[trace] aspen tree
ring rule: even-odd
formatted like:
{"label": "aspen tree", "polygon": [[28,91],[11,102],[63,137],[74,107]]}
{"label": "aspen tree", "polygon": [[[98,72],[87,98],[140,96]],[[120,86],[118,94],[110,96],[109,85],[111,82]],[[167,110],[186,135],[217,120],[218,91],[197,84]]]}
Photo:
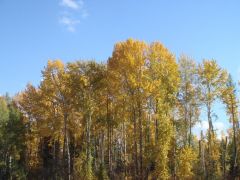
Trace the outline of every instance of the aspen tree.
{"label": "aspen tree", "polygon": [[148,93],[150,94],[149,98],[152,98],[153,103],[153,107],[152,111],[155,115],[155,140],[154,155],[155,167],[153,175],[158,178],[163,179],[169,178],[168,155],[168,151],[171,150],[171,142],[174,138],[173,117],[173,109],[176,101],[176,97],[179,85],[180,77],[179,78],[178,66],[176,62],[175,58],[160,42],[155,42],[150,45],[149,49],[147,65],[148,65],[148,81],[150,82],[148,85]]}
{"label": "aspen tree", "polygon": [[216,134],[214,130],[213,123],[213,106],[214,102],[220,98],[222,90],[224,87],[226,83],[227,75],[226,71],[222,70],[214,60],[204,60],[202,64],[200,65],[198,70],[201,88],[202,99],[201,99],[203,103],[207,110],[207,117],[209,126],[208,133],[208,137],[207,162],[206,171],[207,169],[207,178],[217,178],[220,176],[220,172],[219,155],[220,157],[219,148],[219,143],[216,138]]}

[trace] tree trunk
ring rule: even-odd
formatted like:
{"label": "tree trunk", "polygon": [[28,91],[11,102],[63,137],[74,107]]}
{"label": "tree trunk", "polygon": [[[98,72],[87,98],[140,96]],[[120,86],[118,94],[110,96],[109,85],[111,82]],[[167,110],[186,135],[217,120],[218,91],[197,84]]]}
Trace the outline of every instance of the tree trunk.
{"label": "tree trunk", "polygon": [[68,176],[68,180],[71,180],[71,159],[70,155],[69,140],[69,134],[67,133],[66,141],[67,145],[67,164]]}
{"label": "tree trunk", "polygon": [[107,95],[107,120],[108,128],[107,126],[108,146],[108,165],[109,171],[108,173],[111,179],[112,175],[112,136],[111,138],[112,134],[111,131],[112,127],[111,127],[112,125],[111,124],[110,111],[109,107],[110,101],[109,103],[109,98]]}
{"label": "tree trunk", "polygon": [[63,159],[63,169],[64,177],[65,177],[67,173],[66,172],[66,150],[67,136],[67,113],[64,113],[64,133],[63,131],[64,135],[63,150],[62,161]]}
{"label": "tree trunk", "polygon": [[141,106],[141,102],[138,102],[138,109],[139,113],[138,111],[139,117],[139,144],[140,152],[139,157],[140,155],[139,159],[140,163],[140,179],[142,180],[143,178],[143,139],[142,124],[142,117]]}
{"label": "tree trunk", "polygon": [[[233,166],[233,178],[237,177],[236,176],[237,166],[237,145],[236,130],[236,122],[234,110],[234,106],[233,103],[232,103],[231,104],[231,110],[232,118],[233,134],[233,153],[234,151],[233,155],[234,159],[233,164],[232,168]],[[233,98],[231,98],[231,102],[234,102],[233,101]]]}
{"label": "tree trunk", "polygon": [[203,143],[203,131],[201,131],[201,135],[200,146],[200,151],[201,163],[203,174],[203,178],[206,178],[206,174],[205,161],[205,147]]}
{"label": "tree trunk", "polygon": [[227,137],[226,135],[225,146],[223,144],[224,148],[223,146],[224,150],[223,148],[224,153],[223,158],[223,178],[226,179],[227,179],[226,174],[226,161],[227,147],[227,142],[228,144],[227,140],[228,142]]}
{"label": "tree trunk", "polygon": [[[158,133],[159,135],[158,130],[158,119],[156,116],[155,121],[155,143],[159,142],[158,141]],[[155,114],[158,115],[158,100],[156,100],[156,110]]]}
{"label": "tree trunk", "polygon": [[136,118],[135,109],[133,106],[133,115],[134,131],[134,157],[135,155],[134,160],[135,160],[134,175],[135,179],[138,179],[138,174],[139,176],[138,169],[138,154],[137,139],[138,139],[137,134],[137,125]]}
{"label": "tree trunk", "polygon": [[189,147],[191,147],[191,145],[192,141],[191,143],[192,137],[192,108],[190,108],[189,121]]}
{"label": "tree trunk", "polygon": [[91,120],[92,116],[91,118],[91,113],[88,114],[87,127],[87,163],[91,162],[90,161],[90,157],[91,153],[90,149],[91,147],[90,148],[91,144],[91,133],[90,128],[91,124]]}
{"label": "tree trunk", "polygon": [[125,179],[127,175],[126,162],[127,161],[126,157],[127,151],[126,136],[126,131],[125,122],[123,122],[123,131],[124,135],[123,133],[124,141],[124,172],[125,176],[124,179]]}
{"label": "tree trunk", "polygon": [[104,149],[105,145],[104,142],[105,138],[104,133],[104,129],[101,133],[101,149],[100,152],[101,150],[100,154],[101,156],[100,160],[101,158],[100,162],[103,166],[104,164]]}

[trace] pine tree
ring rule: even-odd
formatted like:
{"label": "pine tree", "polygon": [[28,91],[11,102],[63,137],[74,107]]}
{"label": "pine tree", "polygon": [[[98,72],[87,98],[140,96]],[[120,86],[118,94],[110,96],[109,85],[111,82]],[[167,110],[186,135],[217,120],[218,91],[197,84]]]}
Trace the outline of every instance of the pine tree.
{"label": "pine tree", "polygon": [[226,89],[223,90],[222,97],[223,101],[226,106],[226,110],[228,115],[229,115],[229,122],[232,123],[232,138],[231,136],[232,142],[232,148],[231,166],[230,170],[231,169],[230,173],[232,178],[236,178],[237,175],[238,177],[239,171],[238,166],[239,160],[238,155],[239,147],[238,139],[239,129],[238,110],[238,101],[236,95],[236,89],[232,79],[230,75],[229,74],[228,80],[226,85]]}

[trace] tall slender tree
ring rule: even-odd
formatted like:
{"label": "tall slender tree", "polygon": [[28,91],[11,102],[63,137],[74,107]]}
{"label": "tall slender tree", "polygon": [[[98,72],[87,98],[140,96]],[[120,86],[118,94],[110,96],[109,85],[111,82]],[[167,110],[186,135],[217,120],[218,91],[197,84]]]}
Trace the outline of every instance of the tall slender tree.
{"label": "tall slender tree", "polygon": [[232,138],[231,136],[232,142],[232,149],[231,170],[231,174],[232,178],[236,178],[239,172],[238,166],[239,160],[238,154],[239,148],[238,141],[239,135],[238,137],[239,132],[239,128],[238,111],[238,103],[239,103],[236,96],[236,89],[232,79],[230,75],[229,75],[226,86],[226,89],[223,90],[222,97],[223,101],[226,106],[226,110],[228,115],[229,115],[229,121],[232,125]]}
{"label": "tall slender tree", "polygon": [[209,128],[208,131],[208,137],[207,158],[208,156],[206,165],[207,164],[206,168],[207,172],[207,177],[205,178],[219,178],[220,174],[220,166],[219,161],[220,155],[219,148],[219,144],[216,138],[216,133],[213,126],[213,119],[214,115],[213,112],[213,108],[214,102],[220,98],[221,94],[222,91],[226,83],[227,77],[227,73],[219,67],[215,60],[204,60],[202,64],[200,65],[198,70],[201,89],[202,97],[202,101],[207,110],[207,116]]}

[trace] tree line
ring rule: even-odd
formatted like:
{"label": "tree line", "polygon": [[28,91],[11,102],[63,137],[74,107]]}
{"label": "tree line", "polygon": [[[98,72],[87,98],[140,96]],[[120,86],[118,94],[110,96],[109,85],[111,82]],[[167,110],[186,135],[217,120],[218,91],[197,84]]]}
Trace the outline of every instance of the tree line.
{"label": "tree line", "polygon": [[[115,45],[111,56],[106,63],[98,63],[94,61],[79,61],[64,64],[61,60],[48,61],[47,65],[42,72],[42,80],[37,87],[29,84],[24,91],[12,98],[3,95],[0,99],[0,179],[76,179],[84,180],[131,179],[138,180],[153,179],[236,179],[240,175],[239,142],[238,98],[235,85],[229,73],[220,67],[215,60],[203,60],[200,64],[187,56],[181,56],[177,61],[173,54],[159,42],[148,44],[142,41],[129,39]],[[213,122],[218,120],[214,107],[215,102],[224,104],[226,114],[231,125],[228,131],[219,139]],[[203,116],[208,123],[208,130],[197,137],[193,129],[201,121]]]}

